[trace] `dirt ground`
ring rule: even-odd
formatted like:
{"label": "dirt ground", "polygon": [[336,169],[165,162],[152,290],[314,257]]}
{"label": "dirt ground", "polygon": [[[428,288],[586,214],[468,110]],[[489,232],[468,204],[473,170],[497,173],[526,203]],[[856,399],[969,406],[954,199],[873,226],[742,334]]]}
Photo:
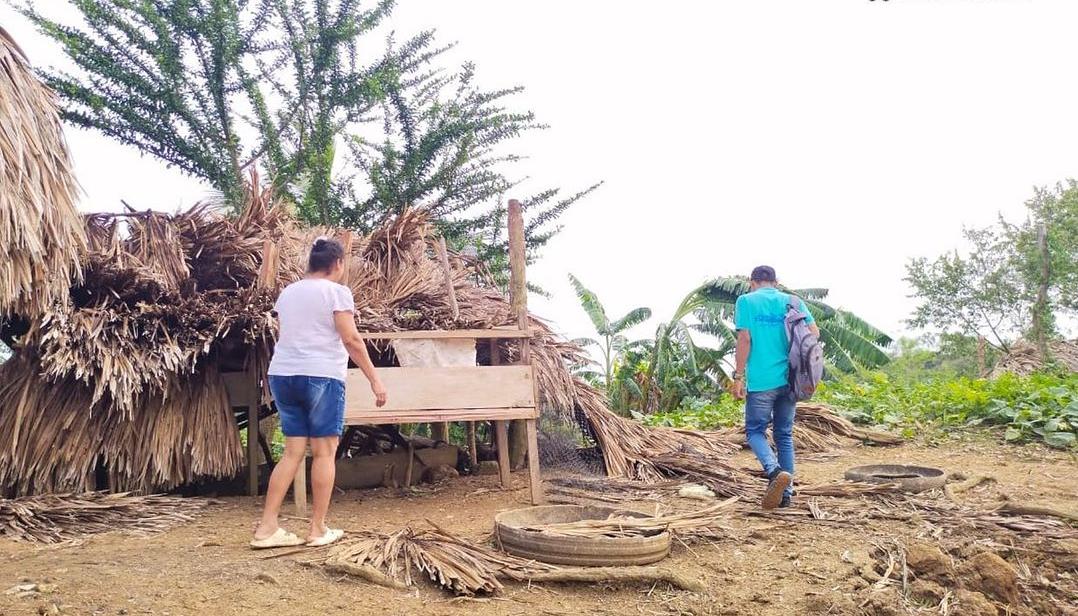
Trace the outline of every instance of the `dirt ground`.
{"label": "dirt ground", "polygon": [[[195,521],[154,536],[139,537],[116,533],[49,547],[0,539],[0,616],[20,614],[322,614],[326,613],[490,615],[643,614],[875,614],[880,616],[917,611],[891,586],[875,590],[862,574],[874,542],[913,541],[925,532],[923,525],[884,520],[867,525],[819,524],[786,515],[729,516],[730,538],[678,546],[663,564],[705,581],[709,592],[698,595],[661,586],[509,585],[500,596],[456,599],[429,585],[406,593],[338,577],[298,564],[295,557],[267,559],[246,547],[260,503],[253,498],[222,498]],[[1078,510],[1078,464],[1073,455],[1032,447],[1016,448],[976,439],[954,440],[938,446],[910,445],[894,448],[851,447],[828,456],[802,457],[797,478],[806,485],[839,480],[848,466],[874,462],[927,464],[967,475],[989,474],[998,481],[973,490],[966,498],[987,507],[1005,494],[1013,499]],[[404,495],[396,490],[353,491],[337,495],[332,513],[334,524],[347,529],[395,530],[406,524],[423,526],[427,518],[463,537],[480,541],[490,536],[494,514],[525,505],[524,475],[514,475],[520,487],[512,491],[499,490],[496,477],[464,478]],[[22,597],[3,591],[22,583],[38,583],[40,594]],[[1029,607],[1033,613],[1068,613],[1057,603]],[[1052,570],[1052,575],[1075,576],[1074,562]],[[952,614],[981,614],[962,602]],[[742,452],[734,462],[752,467],[752,456]],[[1023,577],[1040,573],[1012,562]],[[291,519],[284,525],[300,533],[303,522]],[[941,613],[936,607],[925,604],[925,613]]]}

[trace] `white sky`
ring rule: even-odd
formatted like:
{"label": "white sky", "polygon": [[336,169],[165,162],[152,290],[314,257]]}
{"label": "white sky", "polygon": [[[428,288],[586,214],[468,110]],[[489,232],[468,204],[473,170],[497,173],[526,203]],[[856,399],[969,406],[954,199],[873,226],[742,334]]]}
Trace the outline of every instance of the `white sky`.
{"label": "white sky", "polygon": [[[1017,216],[1033,188],[1078,175],[1074,24],[1078,23],[1078,3],[1073,0],[774,0],[763,2],[700,2],[401,0],[391,24],[402,36],[432,26],[443,40],[460,42],[451,59],[475,61],[484,87],[527,86],[517,105],[534,110],[552,129],[521,141],[530,159],[521,170],[534,180],[521,193],[557,184],[570,191],[604,179],[605,185],[561,219],[566,227],[529,271],[529,279],[555,293],[553,299],[532,298],[532,307],[572,338],[592,333],[590,323],[576,302],[565,276],[571,271],[599,294],[613,317],[642,304],[664,320],[687,291],[711,277],[748,272],[754,264],[770,263],[789,286],[830,287],[834,304],[854,311],[891,333],[900,334],[913,303],[902,279],[907,258],[933,255],[959,246],[961,226],[990,224],[999,212]],[[191,204],[206,193],[205,186],[92,132],[67,130],[88,210],[116,210],[121,198],[139,208],[173,209]],[[62,55],[2,4],[0,18],[38,65],[59,64]],[[654,321],[633,332],[640,338],[652,334]]]}

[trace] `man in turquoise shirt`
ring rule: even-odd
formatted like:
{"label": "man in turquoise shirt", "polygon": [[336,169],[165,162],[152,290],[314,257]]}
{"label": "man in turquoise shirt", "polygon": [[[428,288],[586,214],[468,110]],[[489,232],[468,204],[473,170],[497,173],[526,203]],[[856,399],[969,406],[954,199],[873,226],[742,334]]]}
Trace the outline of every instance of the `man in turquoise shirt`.
{"label": "man in turquoise shirt", "polygon": [[[747,439],[770,481],[762,503],[765,509],[790,506],[794,468],[793,428],[796,402],[790,390],[788,361],[789,339],[785,325],[785,317],[791,296],[779,290],[775,270],[767,265],[753,269],[750,279],[750,293],[740,296],[735,304],[735,326],[738,331],[734,379],[735,396],[746,400],[745,421]],[[803,301],[798,299],[800,311],[807,315],[806,323],[818,337],[819,330]],[[777,454],[768,442],[766,431],[770,424]]]}

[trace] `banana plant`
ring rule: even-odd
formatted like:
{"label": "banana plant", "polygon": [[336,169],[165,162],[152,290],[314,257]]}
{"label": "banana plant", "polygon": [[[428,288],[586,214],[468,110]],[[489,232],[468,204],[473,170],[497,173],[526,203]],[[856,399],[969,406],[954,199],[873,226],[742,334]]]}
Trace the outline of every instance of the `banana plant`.
{"label": "banana plant", "polygon": [[608,317],[605,308],[595,293],[586,288],[575,276],[569,273],[569,279],[584,310],[591,320],[599,337],[598,339],[587,338],[576,340],[578,344],[586,348],[593,346],[598,348],[602,360],[603,376],[603,386],[611,396],[613,369],[619,355],[632,344],[625,335],[628,330],[651,318],[652,313],[649,308],[639,307],[631,310],[620,318],[612,320]]}
{"label": "banana plant", "polygon": [[[664,391],[677,384],[669,375],[679,373],[673,364],[680,363],[689,368],[689,374],[707,374],[721,387],[729,381],[727,359],[736,346],[736,331],[733,321],[737,298],[751,291],[748,279],[736,277],[720,277],[701,285],[685,296],[669,320],[658,328],[641,389],[644,410],[668,410],[675,397]],[[892,342],[890,337],[852,313],[832,307],[823,302],[829,290],[820,288],[793,289],[779,288],[800,297],[814,316],[820,329],[825,357],[832,366],[841,371],[852,371],[860,367],[873,368],[890,361],[886,349]],[[717,348],[699,347],[691,340],[691,330],[714,336],[720,342]],[[705,349],[709,362],[703,371],[700,367],[701,349]],[[652,388],[658,388],[661,393],[655,397]],[[690,316],[694,317],[691,323],[685,322]]]}

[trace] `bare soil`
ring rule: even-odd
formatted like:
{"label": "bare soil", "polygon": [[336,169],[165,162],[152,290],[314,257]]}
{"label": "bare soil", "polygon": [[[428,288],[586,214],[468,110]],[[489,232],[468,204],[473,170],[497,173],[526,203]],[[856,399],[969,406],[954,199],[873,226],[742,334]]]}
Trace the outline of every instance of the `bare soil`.
{"label": "bare soil", "polygon": [[[0,614],[322,614],[456,614],[474,616],[529,614],[752,614],[756,616],[802,614],[898,614],[915,612],[918,605],[937,614],[938,599],[950,592],[953,614],[1067,613],[1058,601],[1001,608],[966,588],[947,588],[948,579],[918,581],[907,600],[893,584],[876,590],[862,572],[872,566],[873,542],[936,543],[947,538],[926,536],[924,525],[883,521],[869,525],[818,524],[780,515],[730,516],[730,539],[677,546],[664,565],[705,581],[710,591],[699,595],[663,587],[584,585],[508,585],[505,592],[495,597],[455,598],[427,584],[407,594],[329,574],[297,563],[299,556],[265,559],[266,553],[249,551],[247,545],[260,502],[251,498],[223,498],[196,521],[147,538],[114,533],[49,547],[0,539]],[[951,440],[941,446],[907,445],[895,448],[850,447],[829,456],[802,457],[797,479],[807,485],[840,480],[846,467],[870,463],[911,463],[934,466],[969,476],[987,474],[998,480],[971,490],[964,498],[987,508],[1003,497],[1075,511],[1078,506],[1078,463],[1072,455],[1031,446],[1018,448],[975,439]],[[405,525],[423,526],[427,518],[467,539],[487,540],[495,513],[525,505],[524,475],[516,475],[520,488],[502,492],[495,477],[462,478],[407,494],[394,490],[351,491],[334,497],[333,524],[348,529],[396,530]],[[1077,575],[1074,554],[1053,564],[1022,562],[1020,545],[1005,556],[1021,580]],[[37,583],[39,593],[5,593],[6,588]],[[750,468],[756,462],[745,452],[734,460]],[[286,519],[283,525],[301,533],[303,521]],[[971,569],[974,554],[955,568]],[[997,561],[982,557],[983,564],[998,567]]]}

